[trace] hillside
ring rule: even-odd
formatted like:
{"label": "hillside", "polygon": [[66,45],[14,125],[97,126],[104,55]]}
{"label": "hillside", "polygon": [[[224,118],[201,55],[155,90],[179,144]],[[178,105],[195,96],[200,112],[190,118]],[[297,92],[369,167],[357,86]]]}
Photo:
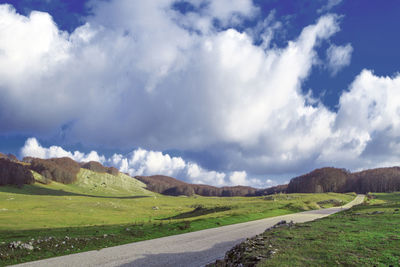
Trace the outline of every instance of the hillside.
{"label": "hillside", "polygon": [[95,172],[102,173],[107,173],[111,174],[115,176],[118,176],[119,172],[118,169],[117,169],[113,167],[106,167],[99,163],[100,162],[93,161],[89,161],[91,162],[81,163],[81,167]]}
{"label": "hillside", "polygon": [[[143,192],[147,194],[151,191],[157,193],[173,196],[185,195],[190,196],[194,195],[223,197],[242,196],[257,196],[281,193],[314,193],[335,192],[339,193],[348,192],[366,193],[371,192],[391,192],[400,190],[400,167],[381,168],[373,169],[352,173],[346,170],[332,167],[327,167],[314,170],[309,173],[291,179],[289,184],[262,189],[258,189],[246,186],[234,186],[218,187],[200,184],[190,184],[174,178],[162,175],[144,176],[137,176],[133,178],[128,175],[120,173],[116,168],[104,166],[97,161],[79,163],[67,157],[61,158],[41,159],[29,157],[24,158],[22,162],[12,155],[7,155],[0,153],[0,185],[14,185],[31,184],[35,181],[45,184],[57,183],[61,185],[71,185],[68,190],[76,190],[80,192],[90,192],[104,194],[126,194]],[[31,171],[36,179],[32,179]]]}
{"label": "hillside", "polygon": [[30,184],[34,183],[34,178],[31,173],[26,167],[22,165],[12,161],[7,158],[0,158],[0,185],[14,185],[21,186],[24,184]]}
{"label": "hillside", "polygon": [[38,173],[43,176],[42,181],[45,181],[45,183],[49,183],[53,181],[59,182],[65,184],[70,184],[76,182],[77,178],[77,174],[78,174],[81,168],[79,164],[73,160],[67,157],[59,158],[44,159],[34,158],[29,160],[30,165],[27,165],[27,168]]}
{"label": "hillside", "polygon": [[117,196],[121,197],[126,196],[143,196],[154,195],[154,193],[147,190],[145,184],[125,174],[120,173],[116,176],[106,173],[99,173],[87,169],[81,168],[77,175],[77,178],[75,182],[71,184],[65,184],[53,181],[49,184],[43,184],[43,182],[46,178],[36,172],[32,171],[36,181],[42,184],[40,187],[54,190],[60,190],[67,192],[84,195],[105,196]]}
{"label": "hillside", "polygon": [[343,169],[332,168],[330,167],[315,170],[309,173],[292,179],[289,184],[287,190],[288,193],[312,193],[335,192],[341,193],[346,192],[366,193],[369,192],[389,192],[400,191],[400,168],[398,167],[381,168],[366,170],[359,172],[352,173]]}
{"label": "hillside", "polygon": [[348,179],[347,190],[351,190],[357,192],[363,193],[372,192],[389,192],[400,191],[400,167],[390,167],[386,168],[379,168],[361,171],[352,174],[351,179]]}
{"label": "hillside", "polygon": [[155,195],[147,189],[145,184],[125,174],[121,173],[116,169],[112,167],[106,167],[97,162],[90,162],[80,164],[71,159],[66,157],[62,158],[42,159],[34,158],[24,158],[24,162],[21,162],[9,155],[0,154],[0,185],[16,185],[20,187],[25,184],[28,185],[35,184],[35,188],[31,188],[35,193],[38,189],[39,195],[47,190],[55,190],[77,194],[85,195],[104,196],[142,196]]}
{"label": "hillside", "polygon": [[347,191],[346,185],[348,178],[349,180],[350,173],[343,169],[339,169],[330,167],[325,168],[317,169],[309,173],[292,179],[288,185],[287,192],[290,193],[300,192],[303,193],[312,193],[335,192],[343,192]]}
{"label": "hillside", "polygon": [[147,185],[147,189],[161,194],[174,196],[183,195],[190,196],[195,194],[203,196],[216,196],[220,197],[241,196],[255,196],[257,192],[257,189],[251,187],[243,186],[221,187],[217,187],[206,185],[194,184],[190,184],[176,179],[168,176],[155,175],[153,176],[135,176],[135,178],[143,182]]}

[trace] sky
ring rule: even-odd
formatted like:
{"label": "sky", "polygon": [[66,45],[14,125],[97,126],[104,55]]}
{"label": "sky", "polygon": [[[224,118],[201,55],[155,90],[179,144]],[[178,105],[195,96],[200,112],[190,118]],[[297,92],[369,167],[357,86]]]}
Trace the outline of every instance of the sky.
{"label": "sky", "polygon": [[305,0],[301,1],[277,0],[159,0],[155,1],[115,0],[16,0],[0,2],[0,152],[14,154],[21,158],[28,156],[46,158],[68,156],[78,161],[95,160],[134,175],[170,175],[191,183],[204,183],[218,186],[229,185],[247,185],[257,187],[267,187],[288,182],[291,178],[324,166],[333,166],[354,171],[371,168],[400,165],[400,37],[398,33],[400,6],[396,0]]}

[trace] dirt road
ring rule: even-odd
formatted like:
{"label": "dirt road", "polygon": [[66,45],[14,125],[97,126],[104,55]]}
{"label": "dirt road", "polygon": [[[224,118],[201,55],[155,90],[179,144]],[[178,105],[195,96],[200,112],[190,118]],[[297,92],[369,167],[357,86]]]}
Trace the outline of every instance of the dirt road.
{"label": "dirt road", "polygon": [[351,207],[358,204],[362,203],[365,195],[358,195],[353,201],[341,207],[330,208],[326,209],[309,211],[270,218],[205,230],[134,243],[108,248],[102,249],[98,251],[91,251],[22,264],[17,266],[125,266],[147,266],[145,267],[158,266],[166,267],[169,266],[185,266],[183,267],[193,266],[198,267],[214,261],[219,258],[223,258],[225,253],[235,245],[247,238],[262,233],[265,229],[270,227],[282,220],[291,221],[297,223],[315,220]]}

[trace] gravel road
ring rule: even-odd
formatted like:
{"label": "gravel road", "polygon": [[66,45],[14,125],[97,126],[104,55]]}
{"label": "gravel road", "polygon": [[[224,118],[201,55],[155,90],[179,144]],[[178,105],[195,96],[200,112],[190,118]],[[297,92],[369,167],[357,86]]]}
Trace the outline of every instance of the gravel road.
{"label": "gravel road", "polygon": [[164,267],[171,266],[198,267],[214,261],[219,258],[223,258],[226,251],[247,238],[261,233],[267,228],[271,227],[281,220],[291,221],[298,223],[315,220],[351,207],[358,204],[362,203],[365,195],[358,195],[353,201],[341,207],[330,208],[326,209],[309,211],[275,217],[254,221],[194,232],[139,242],[87,252],[58,257],[22,264],[17,266],[129,266],[144,266],[148,267],[155,266],[160,266]]}

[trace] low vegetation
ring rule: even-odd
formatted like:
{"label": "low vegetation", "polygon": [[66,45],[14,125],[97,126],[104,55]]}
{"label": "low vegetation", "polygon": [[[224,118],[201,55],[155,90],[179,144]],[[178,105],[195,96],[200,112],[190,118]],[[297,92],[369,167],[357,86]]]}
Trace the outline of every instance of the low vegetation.
{"label": "low vegetation", "polygon": [[400,193],[379,193],[369,195],[365,203],[343,212],[312,222],[294,225],[289,222],[284,223],[240,244],[227,253],[224,260],[219,261],[209,266],[342,266],[400,266],[400,260],[400,203]]}

